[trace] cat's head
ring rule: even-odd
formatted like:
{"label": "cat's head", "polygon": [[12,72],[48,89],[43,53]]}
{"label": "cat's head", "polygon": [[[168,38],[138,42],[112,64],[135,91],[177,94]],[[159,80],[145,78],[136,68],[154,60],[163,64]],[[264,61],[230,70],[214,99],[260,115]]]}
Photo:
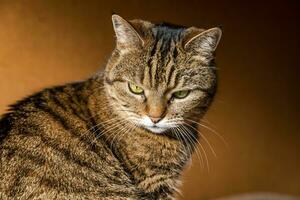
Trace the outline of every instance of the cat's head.
{"label": "cat's head", "polygon": [[137,20],[127,21],[117,15],[112,16],[113,25],[116,35],[116,47],[107,65],[105,72],[105,84],[112,107],[118,114],[121,117],[136,125],[155,133],[161,133],[183,124],[201,118],[210,104],[214,95],[216,88],[216,70],[214,64],[214,52],[217,46],[221,36],[221,31],[218,27],[207,30],[200,29],[193,27],[187,28],[178,26],[163,24],[153,24],[147,21]]}

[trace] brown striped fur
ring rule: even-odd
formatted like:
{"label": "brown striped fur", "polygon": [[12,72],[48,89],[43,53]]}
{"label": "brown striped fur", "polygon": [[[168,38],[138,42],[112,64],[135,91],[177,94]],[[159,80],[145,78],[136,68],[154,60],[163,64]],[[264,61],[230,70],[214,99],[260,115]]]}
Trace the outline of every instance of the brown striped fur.
{"label": "brown striped fur", "polygon": [[[0,199],[173,199],[180,183],[180,174],[193,153],[198,138],[196,122],[203,116],[211,102],[216,89],[216,72],[214,64],[214,52],[221,35],[220,29],[216,28],[206,31],[202,29],[181,27],[162,24],[157,25],[141,20],[126,21],[114,14],[113,21],[117,39],[117,44],[107,64],[104,72],[100,72],[88,80],[47,89],[25,99],[12,106],[10,112],[3,116],[0,122]],[[161,120],[157,125],[164,124],[163,128],[143,126],[142,120],[150,117]],[[140,95],[132,94],[128,88],[128,82],[133,82],[144,89],[144,93]],[[190,90],[186,99],[175,99],[172,95],[176,90]]]}

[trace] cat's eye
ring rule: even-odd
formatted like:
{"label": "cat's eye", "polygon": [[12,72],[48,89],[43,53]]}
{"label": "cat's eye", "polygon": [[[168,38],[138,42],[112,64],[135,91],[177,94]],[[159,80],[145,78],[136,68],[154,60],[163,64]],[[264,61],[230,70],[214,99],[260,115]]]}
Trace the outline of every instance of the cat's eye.
{"label": "cat's eye", "polygon": [[129,90],[133,93],[135,94],[139,94],[140,95],[144,93],[144,91],[141,87],[136,85],[132,83],[128,83]]}
{"label": "cat's eye", "polygon": [[173,97],[180,99],[182,99],[188,96],[188,95],[190,91],[188,90],[181,90],[183,91],[178,91],[173,93]]}

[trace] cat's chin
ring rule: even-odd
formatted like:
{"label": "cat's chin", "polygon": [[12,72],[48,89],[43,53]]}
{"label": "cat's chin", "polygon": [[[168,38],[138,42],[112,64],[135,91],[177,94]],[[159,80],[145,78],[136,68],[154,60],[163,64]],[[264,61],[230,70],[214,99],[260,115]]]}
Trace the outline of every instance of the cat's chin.
{"label": "cat's chin", "polygon": [[148,131],[158,134],[160,134],[166,131],[168,129],[164,128],[163,128],[155,126],[147,126],[145,127]]}

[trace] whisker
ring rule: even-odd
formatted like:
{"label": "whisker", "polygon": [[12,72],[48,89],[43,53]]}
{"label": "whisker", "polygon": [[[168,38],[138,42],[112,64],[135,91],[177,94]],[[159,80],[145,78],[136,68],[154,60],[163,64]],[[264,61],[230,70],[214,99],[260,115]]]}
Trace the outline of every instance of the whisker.
{"label": "whisker", "polygon": [[[190,136],[190,131],[186,130],[184,126],[179,126],[178,128],[183,131],[184,134],[193,146],[194,149],[195,147],[195,152],[198,159],[203,165],[204,163],[203,158],[201,153],[197,146],[196,144],[195,146],[195,142],[193,142],[193,140]],[[198,142],[196,139],[195,141]]]}
{"label": "whisker", "polygon": [[208,145],[212,152],[215,157],[217,157],[217,155],[212,146],[208,140],[205,136],[204,134],[203,134],[198,130],[189,124],[184,122],[184,124],[190,127],[198,133],[201,135],[204,140]]}
{"label": "whisker", "polygon": [[[206,152],[205,149],[199,141],[197,139],[197,144],[198,142],[199,146],[204,154],[204,156],[205,158],[208,171],[210,171],[209,160]],[[184,127],[189,133],[189,130],[185,128],[188,128],[182,125],[183,129]],[[192,136],[194,135],[192,134],[191,134]]]}
{"label": "whisker", "polygon": [[205,128],[210,131],[214,134],[219,137],[219,138],[226,146],[227,147],[229,146],[227,142],[223,136],[221,135],[215,130],[211,128],[206,125],[200,123],[191,119],[187,118],[184,119],[188,121],[189,121],[198,125]]}

